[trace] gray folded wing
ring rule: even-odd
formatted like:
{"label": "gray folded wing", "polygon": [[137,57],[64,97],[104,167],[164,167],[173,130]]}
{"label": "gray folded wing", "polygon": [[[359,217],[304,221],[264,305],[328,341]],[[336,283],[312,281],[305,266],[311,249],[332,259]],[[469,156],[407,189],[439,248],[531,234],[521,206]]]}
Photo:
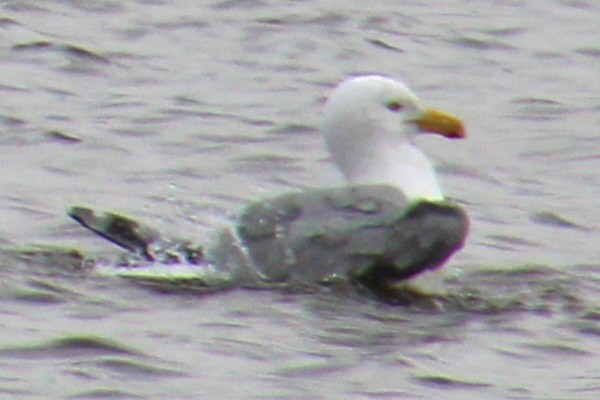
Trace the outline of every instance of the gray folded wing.
{"label": "gray folded wing", "polygon": [[267,279],[275,281],[286,281],[319,282],[338,277],[356,279],[368,284],[385,284],[409,278],[425,270],[438,267],[463,245],[468,229],[468,219],[460,208],[446,202],[422,202],[408,203],[396,188],[380,185],[362,185],[358,186],[300,192],[250,204],[242,213],[237,224],[238,233],[253,265]]}

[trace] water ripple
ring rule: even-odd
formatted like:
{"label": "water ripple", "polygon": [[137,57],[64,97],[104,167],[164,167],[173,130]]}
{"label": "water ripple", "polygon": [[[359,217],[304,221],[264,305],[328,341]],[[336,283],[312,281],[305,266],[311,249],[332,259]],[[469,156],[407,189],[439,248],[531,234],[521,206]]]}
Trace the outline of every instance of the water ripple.
{"label": "water ripple", "polygon": [[94,357],[112,355],[144,356],[142,353],[130,347],[109,339],[97,336],[70,336],[54,339],[43,343],[37,344],[17,345],[0,348],[0,356],[7,358],[26,359],[55,358],[66,358],[68,359]]}

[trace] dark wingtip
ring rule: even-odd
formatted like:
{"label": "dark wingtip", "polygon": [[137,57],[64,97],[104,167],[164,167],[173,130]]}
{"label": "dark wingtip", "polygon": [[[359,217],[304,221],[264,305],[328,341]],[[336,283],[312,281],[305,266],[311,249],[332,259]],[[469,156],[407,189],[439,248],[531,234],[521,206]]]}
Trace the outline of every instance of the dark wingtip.
{"label": "dark wingtip", "polygon": [[98,213],[86,206],[72,206],[67,209],[67,214],[73,219],[86,228],[110,241],[115,244],[130,251],[139,253],[151,259],[151,256],[146,256],[148,245],[154,241],[159,237],[159,233],[154,228],[148,227],[128,217],[119,214],[108,212],[102,212]]}
{"label": "dark wingtip", "polygon": [[67,215],[78,222],[82,224],[86,221],[90,219],[95,217],[94,211],[90,207],[80,206],[75,205],[77,206],[72,206],[67,209]]}
{"label": "dark wingtip", "polygon": [[[89,230],[117,245],[144,258],[148,261],[177,262],[182,259],[192,264],[198,264],[203,261],[203,248],[188,241],[164,239],[157,230],[131,218],[114,212],[101,211],[97,212],[90,207],[77,205],[67,208],[67,215]],[[161,242],[157,249],[152,248],[153,243]]]}

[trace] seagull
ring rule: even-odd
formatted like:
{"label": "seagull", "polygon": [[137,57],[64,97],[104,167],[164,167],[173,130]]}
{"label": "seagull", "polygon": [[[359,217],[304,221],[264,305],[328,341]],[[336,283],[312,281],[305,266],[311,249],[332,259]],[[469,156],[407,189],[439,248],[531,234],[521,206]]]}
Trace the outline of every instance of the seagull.
{"label": "seagull", "polygon": [[80,224],[127,250],[136,261],[114,269],[116,275],[147,277],[149,269],[130,264],[161,265],[162,271],[176,270],[183,265],[197,267],[206,286],[258,286],[272,284],[324,284],[341,281],[352,283],[376,293],[382,293],[427,271],[437,269],[464,245],[469,228],[468,216],[463,209],[445,198],[431,162],[414,141],[420,134],[436,134],[453,140],[466,137],[464,126],[458,118],[442,111],[424,108],[415,94],[402,82],[378,74],[350,77],[335,87],[324,104],[322,132],[332,161],[345,178],[345,184],[337,187],[307,189],[253,202],[244,207],[233,226],[223,230],[212,244],[200,247],[190,242],[163,237],[159,232],[129,217],[110,212],[98,212],[86,206],[72,206],[67,213]]}

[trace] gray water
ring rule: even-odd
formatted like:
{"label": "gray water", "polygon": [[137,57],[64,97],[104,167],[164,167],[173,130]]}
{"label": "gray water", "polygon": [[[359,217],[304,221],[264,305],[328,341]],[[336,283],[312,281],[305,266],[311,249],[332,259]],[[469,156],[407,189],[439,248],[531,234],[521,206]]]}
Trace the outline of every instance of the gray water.
{"label": "gray water", "polygon": [[[389,1],[133,1],[0,1],[0,185],[0,248],[0,398],[289,399],[600,399],[600,131],[600,5],[596,0],[407,2]],[[446,193],[465,207],[473,223],[467,246],[446,265],[448,301],[435,307],[381,304],[348,288],[316,288],[308,292],[242,289],[203,295],[184,290],[167,291],[116,278],[104,278],[64,268],[79,260],[45,253],[14,251],[16,247],[57,246],[84,250],[89,257],[118,258],[119,250],[85,232],[65,216],[66,206],[83,203],[132,215],[166,232],[205,242],[248,201],[300,188],[338,184],[341,179],[329,163],[317,128],[323,99],[334,84],[350,74],[379,72],[405,80],[426,104],[460,115],[468,126],[469,140],[452,142],[428,137],[420,142],[438,166]]]}

